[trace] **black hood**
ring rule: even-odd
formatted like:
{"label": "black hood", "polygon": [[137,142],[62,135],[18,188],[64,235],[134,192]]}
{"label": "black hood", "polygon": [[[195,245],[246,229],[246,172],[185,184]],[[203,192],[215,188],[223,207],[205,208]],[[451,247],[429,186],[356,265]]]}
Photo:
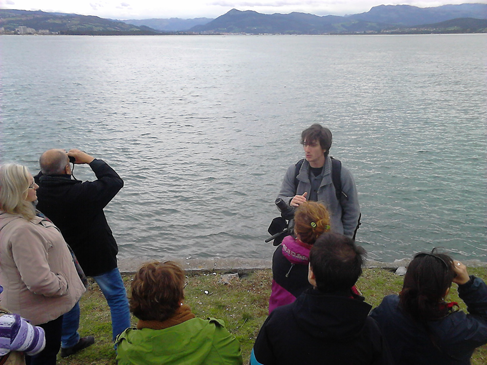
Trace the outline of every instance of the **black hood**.
{"label": "black hood", "polygon": [[58,175],[44,175],[41,173],[37,174],[34,178],[36,182],[39,186],[53,186],[71,184],[81,183],[82,181],[78,180],[74,180],[70,177],[73,175],[64,174]]}
{"label": "black hood", "polygon": [[348,340],[358,335],[362,330],[372,306],[364,302],[362,297],[350,294],[324,294],[316,289],[309,289],[302,295],[297,298],[293,308],[293,313],[301,330],[310,334],[315,337],[325,339],[329,338],[335,340]]}

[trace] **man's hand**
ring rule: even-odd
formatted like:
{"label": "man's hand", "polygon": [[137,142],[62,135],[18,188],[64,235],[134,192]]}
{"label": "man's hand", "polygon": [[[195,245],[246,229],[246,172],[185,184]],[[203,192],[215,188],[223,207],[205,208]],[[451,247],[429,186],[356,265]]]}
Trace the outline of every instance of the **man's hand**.
{"label": "man's hand", "polygon": [[295,195],[292,199],[290,205],[293,207],[297,207],[301,204],[305,202],[306,202],[307,191],[302,195]]}
{"label": "man's hand", "polygon": [[80,150],[76,149],[70,149],[66,155],[71,156],[75,158],[75,164],[87,164],[91,163],[94,159],[93,157]]}
{"label": "man's hand", "polygon": [[454,262],[453,260],[454,269],[456,276],[453,280],[453,282],[459,284],[457,285],[461,285],[467,283],[470,279],[466,266],[460,262],[455,260]]}

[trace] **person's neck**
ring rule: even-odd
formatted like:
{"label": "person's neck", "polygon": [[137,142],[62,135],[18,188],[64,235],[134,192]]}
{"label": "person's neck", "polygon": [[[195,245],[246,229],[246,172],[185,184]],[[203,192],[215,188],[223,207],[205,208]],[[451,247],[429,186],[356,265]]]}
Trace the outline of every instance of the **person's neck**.
{"label": "person's neck", "polygon": [[322,168],[324,165],[326,160],[324,155],[323,154],[323,158],[318,161],[314,161],[309,163],[311,168]]}

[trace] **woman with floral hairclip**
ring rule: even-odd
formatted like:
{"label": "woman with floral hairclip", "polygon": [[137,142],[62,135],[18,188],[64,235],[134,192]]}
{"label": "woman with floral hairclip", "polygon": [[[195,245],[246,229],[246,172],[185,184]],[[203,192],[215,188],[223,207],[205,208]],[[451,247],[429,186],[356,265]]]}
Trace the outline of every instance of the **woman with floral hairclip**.
{"label": "woman with floral hairclip", "polygon": [[308,275],[309,253],[312,246],[316,240],[321,234],[330,230],[330,219],[328,211],[323,204],[316,202],[310,201],[301,204],[296,210],[294,217],[294,230],[295,236],[286,236],[282,242],[277,248],[273,256],[272,267],[273,276],[272,287],[272,292],[269,301],[269,313],[280,306],[292,303],[301,293],[312,286],[308,281]]}
{"label": "woman with floral hairclip", "polygon": [[[408,364],[429,365],[470,364],[470,358],[476,348],[487,343],[487,285],[479,278],[469,275],[465,265],[445,254],[433,252],[429,253],[417,253],[411,262],[406,273],[402,290],[398,295],[390,295],[384,298],[381,304],[371,312],[371,316],[376,320],[389,347],[396,364]],[[460,311],[456,302],[447,302],[446,298],[453,282],[458,285],[458,294],[468,308],[469,314]]]}

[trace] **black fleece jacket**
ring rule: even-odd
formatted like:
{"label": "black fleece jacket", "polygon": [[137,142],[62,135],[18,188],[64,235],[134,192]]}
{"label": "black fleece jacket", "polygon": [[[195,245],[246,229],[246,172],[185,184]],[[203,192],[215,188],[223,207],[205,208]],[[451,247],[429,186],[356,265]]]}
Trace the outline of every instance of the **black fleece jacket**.
{"label": "black fleece jacket", "polygon": [[61,231],[66,241],[73,249],[86,275],[91,276],[97,276],[108,272],[117,267],[116,256],[118,252],[118,247],[105,217],[103,209],[115,196],[123,186],[123,181],[120,177],[108,164],[101,160],[95,159],[89,164],[98,179],[92,182],[84,182],[72,179],[70,175],[43,175],[39,173],[34,179],[39,186],[37,193],[38,201],[37,208],[49,218]]}

